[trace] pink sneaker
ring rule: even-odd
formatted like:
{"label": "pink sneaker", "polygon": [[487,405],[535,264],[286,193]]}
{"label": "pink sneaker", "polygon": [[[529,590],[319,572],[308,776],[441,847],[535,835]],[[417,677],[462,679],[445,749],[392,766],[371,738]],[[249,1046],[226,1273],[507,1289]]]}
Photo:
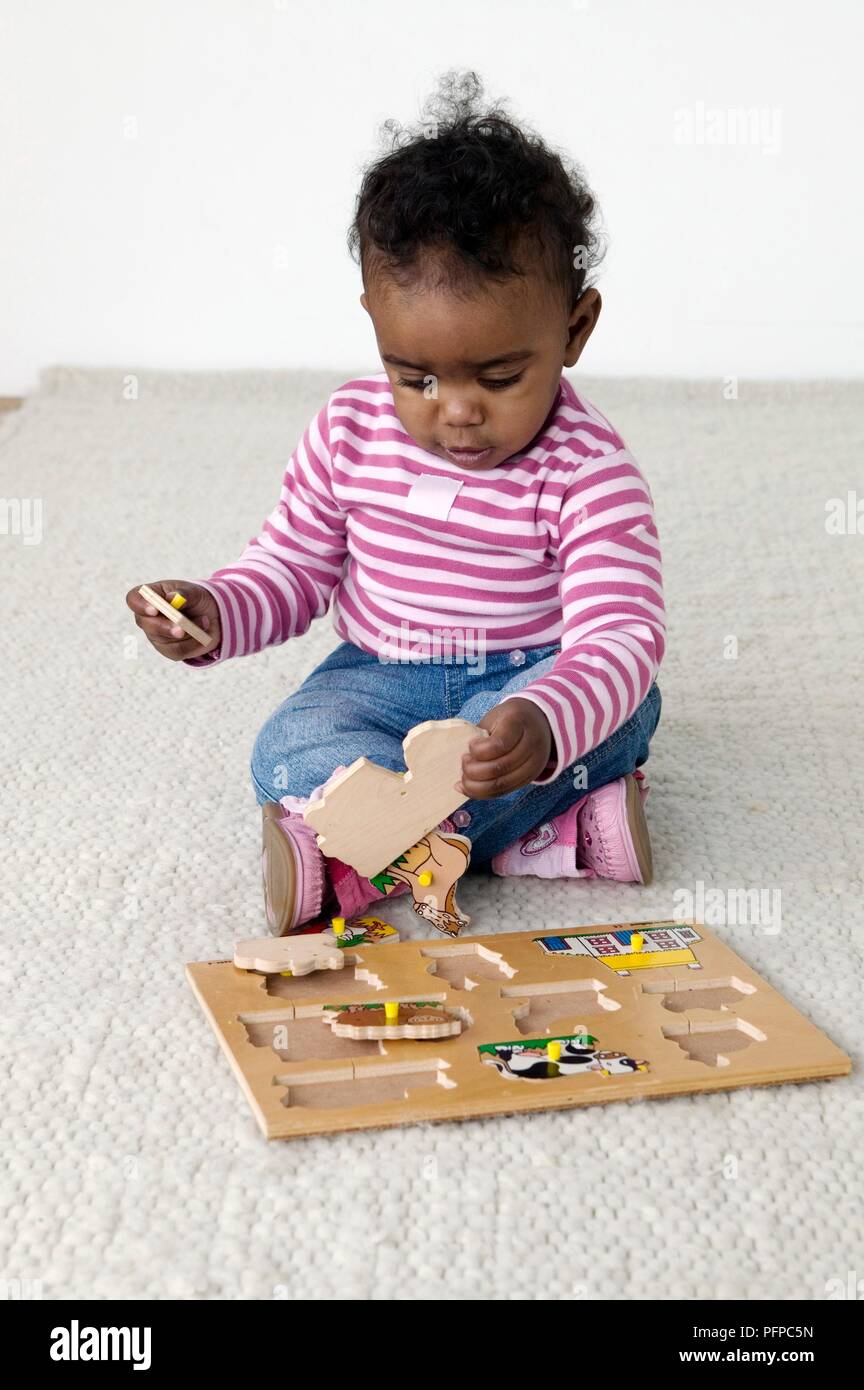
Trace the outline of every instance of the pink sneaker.
{"label": "pink sneaker", "polygon": [[303,821],[302,812],[309,800],[285,796],[281,802],[266,802],[262,808],[262,869],[266,917],[271,934],[284,936],[322,913],[325,896],[334,894],[339,913],[347,918],[353,917],[386,896],[397,896],[409,891],[409,883],[397,881],[384,870],[373,883],[334,857],[327,859],[318,848],[316,832]]}
{"label": "pink sneaker", "polygon": [[269,929],[274,936],[283,936],[319,914],[322,906],[326,878],[324,857],[317,845],[315,832],[305,825],[301,815],[276,802],[266,802],[262,808],[262,868],[265,909]]}
{"label": "pink sneaker", "polygon": [[648,794],[648,788],[641,785],[644,780],[643,774],[637,771],[616,780],[590,793],[580,805],[578,815],[577,862],[582,866],[590,869],[599,877],[622,882],[650,883],[653,876],[651,845],[642,803]]}
{"label": "pink sneaker", "polygon": [[537,827],[492,859],[492,872],[504,876],[531,875],[546,878],[600,877],[625,882],[650,883],[653,871],[650,841],[642,804],[648,793],[647,787],[642,787],[643,774],[637,771],[588,794],[559,816]]}
{"label": "pink sneaker", "polygon": [[491,868],[494,873],[503,876],[531,875],[549,879],[569,877],[594,877],[592,868],[577,868],[578,813],[587,798],[583,798],[557,817],[536,827],[492,859]]}

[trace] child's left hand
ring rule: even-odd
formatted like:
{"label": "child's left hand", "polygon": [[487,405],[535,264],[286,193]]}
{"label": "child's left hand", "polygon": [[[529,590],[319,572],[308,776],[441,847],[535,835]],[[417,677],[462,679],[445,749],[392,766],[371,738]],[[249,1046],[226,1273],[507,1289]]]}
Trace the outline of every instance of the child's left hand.
{"label": "child's left hand", "polygon": [[549,723],[539,707],[531,701],[515,697],[492,709],[478,724],[489,732],[489,737],[471,742],[462,762],[461,786],[469,799],[489,799],[504,795],[530,783],[545,769],[550,760],[553,741]]}

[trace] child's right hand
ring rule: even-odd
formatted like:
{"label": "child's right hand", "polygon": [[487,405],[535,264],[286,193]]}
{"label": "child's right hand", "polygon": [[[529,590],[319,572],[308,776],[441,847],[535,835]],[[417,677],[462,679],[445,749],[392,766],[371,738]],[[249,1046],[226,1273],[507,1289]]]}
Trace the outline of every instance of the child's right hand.
{"label": "child's right hand", "polygon": [[134,612],[137,625],[160,654],[175,661],[197,657],[216,648],[221,640],[221,628],[216,600],[209,591],[196,584],[185,581],[153,581],[148,586],[170,602],[179,591],[187,600],[181,612],[210,634],[212,639],[205,645],[186,634],[183,629],[159,613],[138,591],[138,585],[126,594],[126,605]]}

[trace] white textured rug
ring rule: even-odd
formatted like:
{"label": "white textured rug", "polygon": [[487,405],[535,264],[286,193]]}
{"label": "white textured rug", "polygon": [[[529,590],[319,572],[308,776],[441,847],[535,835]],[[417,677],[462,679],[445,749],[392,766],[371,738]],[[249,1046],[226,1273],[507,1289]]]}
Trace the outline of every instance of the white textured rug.
{"label": "white textured rug", "polygon": [[[228,955],[234,939],[261,929],[258,814],[246,772],[253,737],[268,713],[335,643],[328,621],[283,648],[206,673],[170,666],[139,640],[123,599],[133,582],[200,576],[236,556],[275,501],[283,463],[307,422],[346,373],[138,373],[138,400],[124,400],[124,373],[56,368],[44,373],[38,394],[0,424],[0,492],[7,499],[42,499],[42,541],[0,532],[3,609],[3,1052],[0,1282],[51,1297],[440,1299],[827,1298],[864,1274],[860,1181],[864,1117],[860,1072],[840,1081],[280,1144],[266,1144],[182,975],[185,961]],[[782,889],[782,931],[750,923],[714,929],[859,1062],[862,1012],[862,782],[860,687],[864,536],[827,534],[825,502],[861,485],[864,386],[854,383],[740,384],[738,400],[724,400],[721,385],[574,379],[622,431],[649,476],[657,503],[671,614],[670,648],[661,681],[665,709],[648,768],[657,878],[650,890],[586,882],[469,880],[462,899],[481,933],[672,916],[681,889]],[[392,904],[391,919],[416,933],[404,904]]]}

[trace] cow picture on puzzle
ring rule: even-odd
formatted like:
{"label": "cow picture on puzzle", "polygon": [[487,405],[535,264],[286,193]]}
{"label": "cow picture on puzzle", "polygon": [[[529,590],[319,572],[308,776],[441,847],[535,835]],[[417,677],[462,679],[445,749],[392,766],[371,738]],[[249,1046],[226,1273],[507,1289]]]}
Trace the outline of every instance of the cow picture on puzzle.
{"label": "cow picture on puzzle", "polygon": [[594,1072],[606,1076],[646,1071],[649,1063],[631,1058],[622,1053],[597,1050],[598,1039],[585,1033],[554,1039],[535,1039],[493,1044],[481,1044],[478,1049],[481,1060],[496,1067],[500,1074],[523,1080],[548,1080]]}

